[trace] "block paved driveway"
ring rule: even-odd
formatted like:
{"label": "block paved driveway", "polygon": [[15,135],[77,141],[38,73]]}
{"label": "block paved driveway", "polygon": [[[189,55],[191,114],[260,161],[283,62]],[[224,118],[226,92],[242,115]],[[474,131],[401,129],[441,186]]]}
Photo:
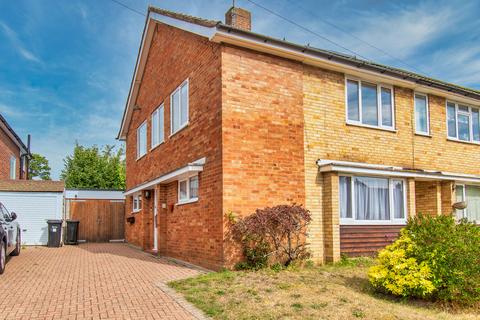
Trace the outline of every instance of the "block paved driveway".
{"label": "block paved driveway", "polygon": [[64,246],[60,248],[30,247],[24,249],[18,257],[12,257],[7,263],[5,273],[0,276],[0,319],[179,319],[197,319],[202,317],[198,312],[167,289],[165,283],[172,280],[198,275],[200,271],[174,263],[162,258],[156,258],[124,244],[93,244],[74,246]]}

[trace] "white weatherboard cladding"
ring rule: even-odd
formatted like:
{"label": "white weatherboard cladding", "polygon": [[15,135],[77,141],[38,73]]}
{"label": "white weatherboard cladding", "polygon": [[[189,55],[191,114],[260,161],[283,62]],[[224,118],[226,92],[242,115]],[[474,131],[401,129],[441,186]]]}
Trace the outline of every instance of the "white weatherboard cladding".
{"label": "white weatherboard cladding", "polygon": [[0,200],[10,212],[16,212],[18,221],[22,235],[22,244],[29,245],[46,245],[48,240],[48,226],[46,221],[50,219],[62,219],[63,199],[63,193],[31,192],[0,192]]}

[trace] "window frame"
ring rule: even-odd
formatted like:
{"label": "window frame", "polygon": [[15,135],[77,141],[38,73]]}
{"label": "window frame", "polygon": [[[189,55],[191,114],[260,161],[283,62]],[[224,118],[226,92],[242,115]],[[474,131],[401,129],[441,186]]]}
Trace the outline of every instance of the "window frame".
{"label": "window frame", "polygon": [[[189,110],[190,110],[189,106],[190,98],[189,79],[187,79],[181,83],[170,95],[170,136],[172,136],[180,131],[189,125]],[[178,92],[179,94],[179,102],[180,106],[179,110],[180,112],[182,107],[181,90],[185,85],[187,89],[187,97],[186,112],[187,118],[185,123],[181,123],[181,111],[178,115],[179,122],[179,126],[174,132],[173,121],[173,98],[174,94]]]}
{"label": "window frame", "polygon": [[[407,195],[408,189],[406,178],[384,176],[368,175],[361,175],[340,173],[338,176],[339,181],[338,196],[339,205],[338,210],[340,225],[406,225],[408,218],[408,210]],[[356,177],[375,178],[388,180],[389,193],[388,198],[389,200],[390,220],[356,220],[356,208],[354,199],[355,197],[355,184],[354,180]],[[351,177],[350,186],[351,202],[352,218],[342,218],[340,210],[341,206],[340,201],[340,177]],[[394,202],[393,185],[394,181],[402,181],[403,185],[403,205],[404,217],[400,219],[395,218],[394,207]]]}
{"label": "window frame", "polygon": [[[446,130],[447,140],[466,143],[476,144],[480,144],[480,140],[474,140],[473,125],[473,109],[477,110],[480,118],[480,107],[470,105],[456,102],[451,100],[446,100],[445,106],[446,116]],[[463,140],[459,138],[459,114],[461,115],[468,116],[469,120],[469,140]],[[449,104],[453,104],[455,107],[455,116],[456,136],[452,138],[449,134],[449,129],[448,112]],[[464,111],[459,110],[460,106],[468,108],[468,113]],[[480,129],[480,121],[479,123],[479,131]]]}
{"label": "window frame", "polygon": [[[148,153],[148,124],[146,119],[137,129],[137,160],[136,158],[137,161],[143,157]],[[144,154],[140,154],[140,131],[144,125],[145,127],[145,136],[144,134],[145,142],[145,152]]]}
{"label": "window frame", "polygon": [[[345,76],[345,111],[346,123],[350,125],[360,126],[370,128],[383,130],[388,131],[396,131],[395,102],[394,91],[394,87],[393,85],[366,80],[350,76]],[[362,123],[363,118],[362,113],[363,108],[362,97],[362,83],[365,83],[376,86],[376,93],[377,97],[376,101],[377,111],[377,125],[373,125],[367,124]],[[354,81],[358,83],[358,96],[359,120],[350,120],[348,116],[348,81]],[[389,89],[391,93],[391,102],[392,126],[383,125],[382,120],[382,88]]]}
{"label": "window frame", "polygon": [[[475,187],[480,187],[480,186],[476,185],[461,183],[457,183],[456,182],[455,187],[462,187],[462,201],[468,203],[467,194],[467,188],[468,186]],[[469,219],[468,214],[468,205],[467,208],[463,209],[456,209],[455,216],[455,217],[458,220],[462,219],[466,219],[471,222],[473,221]],[[457,215],[460,211],[462,213],[462,217],[461,218]],[[480,221],[475,221],[476,224],[480,223]],[[455,192],[456,193],[456,189]],[[455,195],[456,198],[456,194]]]}
{"label": "window frame", "polygon": [[[177,205],[179,205],[191,203],[196,202],[199,200],[198,191],[200,187],[200,183],[198,174],[195,174],[178,180],[177,187],[177,201],[178,199]],[[197,177],[197,181],[198,186],[197,191],[197,197],[191,197],[190,190],[190,179],[195,177]],[[180,196],[180,185],[182,182],[186,182],[186,193],[187,195],[185,199],[181,199]]]}
{"label": "window frame", "polygon": [[15,180],[17,177],[17,160],[15,156],[11,156],[10,159],[10,166],[9,171],[10,179]]}
{"label": "window frame", "polygon": [[[431,136],[430,121],[430,114],[429,99],[428,94],[420,92],[414,92],[414,109],[415,129],[415,133],[418,135]],[[416,97],[419,96],[425,97],[426,104],[427,122],[427,132],[423,132],[418,130],[417,128],[416,109],[417,111]]]}
{"label": "window frame", "polygon": [[139,192],[132,195],[132,212],[135,213],[140,212],[142,209],[143,201],[141,192]]}
{"label": "window frame", "polygon": [[[152,112],[151,117],[151,146],[150,150],[152,150],[165,142],[165,132],[164,111],[164,103],[162,103],[159,107]],[[157,130],[155,130],[154,126],[154,122],[153,121],[155,117],[157,121]],[[157,143],[154,143],[154,139],[155,135],[157,135],[158,141]],[[161,116],[163,120],[162,122],[162,126],[160,126],[160,118]],[[161,134],[162,132],[161,137],[160,136],[160,132]]]}

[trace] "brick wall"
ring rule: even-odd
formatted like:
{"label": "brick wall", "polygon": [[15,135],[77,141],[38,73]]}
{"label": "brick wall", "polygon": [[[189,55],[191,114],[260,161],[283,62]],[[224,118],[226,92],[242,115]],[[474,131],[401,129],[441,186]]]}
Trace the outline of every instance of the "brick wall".
{"label": "brick wall", "polygon": [[[303,153],[302,66],[300,64],[247,50],[225,46],[222,52],[223,104],[222,108],[223,170],[223,207],[225,212],[231,211],[242,216],[252,213],[258,208],[290,203],[305,204]],[[233,264],[238,258],[237,252],[231,246],[226,246],[225,260],[227,265]]]}
{"label": "brick wall", "polygon": [[[184,166],[193,161],[206,157],[207,161],[200,176],[199,199],[197,203],[173,207],[173,211],[167,213],[161,208],[160,242],[165,244],[162,248],[166,254],[208,267],[215,268],[222,266],[222,242],[223,238],[221,190],[221,104],[220,47],[204,38],[164,25],[159,24],[154,35],[137,101],[140,110],[134,111],[126,139],[127,185],[128,189]],[[187,77],[189,81],[189,126],[170,137],[170,95]],[[148,250],[153,248],[153,211],[145,209],[135,216],[144,217],[138,225],[126,226],[126,236],[127,240]],[[165,142],[151,151],[151,113],[164,102]],[[136,129],[148,118],[147,142],[148,154],[136,161]],[[166,187],[164,199],[167,203],[167,207],[176,203],[176,181]],[[131,214],[131,196],[127,201],[127,216]]]}
{"label": "brick wall", "polygon": [[21,166],[20,155],[20,150],[18,147],[2,129],[0,129],[0,179],[10,179],[10,160],[13,155],[16,159],[16,179],[20,179]]}

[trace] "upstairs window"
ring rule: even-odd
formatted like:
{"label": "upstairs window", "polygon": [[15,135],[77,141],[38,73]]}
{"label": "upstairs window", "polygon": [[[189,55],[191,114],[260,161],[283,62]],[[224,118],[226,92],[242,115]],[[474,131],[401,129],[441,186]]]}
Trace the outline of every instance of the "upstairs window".
{"label": "upstairs window", "polygon": [[364,224],[375,223],[382,224],[396,223],[401,224],[405,223],[407,214],[406,209],[406,202],[405,181],[402,179],[395,179],[372,177],[348,176],[339,176],[339,182],[340,219],[343,224]]}
{"label": "upstairs window", "polygon": [[428,96],[423,94],[415,93],[415,126],[417,134],[430,135],[429,126],[429,115]]}
{"label": "upstairs window", "polygon": [[393,130],[394,128],[394,108],[393,89],[388,86],[374,84],[360,80],[346,79],[346,86],[347,123],[376,127]]}
{"label": "upstairs window", "polygon": [[468,106],[451,102],[447,102],[447,115],[448,137],[457,140],[480,143],[480,113],[478,108]]}
{"label": "upstairs window", "polygon": [[147,124],[145,121],[137,130],[137,159],[141,158],[143,156],[147,153]]}
{"label": "upstairs window", "polygon": [[16,179],[16,157],[12,156],[11,155],[10,162],[10,179]]}
{"label": "upstairs window", "polygon": [[151,120],[152,126],[151,130],[151,134],[152,148],[153,148],[164,142],[164,107],[162,104],[159,108],[152,113]]}
{"label": "upstairs window", "polygon": [[187,79],[186,81],[172,93],[171,98],[171,134],[175,133],[187,125],[189,120],[189,83]]}

